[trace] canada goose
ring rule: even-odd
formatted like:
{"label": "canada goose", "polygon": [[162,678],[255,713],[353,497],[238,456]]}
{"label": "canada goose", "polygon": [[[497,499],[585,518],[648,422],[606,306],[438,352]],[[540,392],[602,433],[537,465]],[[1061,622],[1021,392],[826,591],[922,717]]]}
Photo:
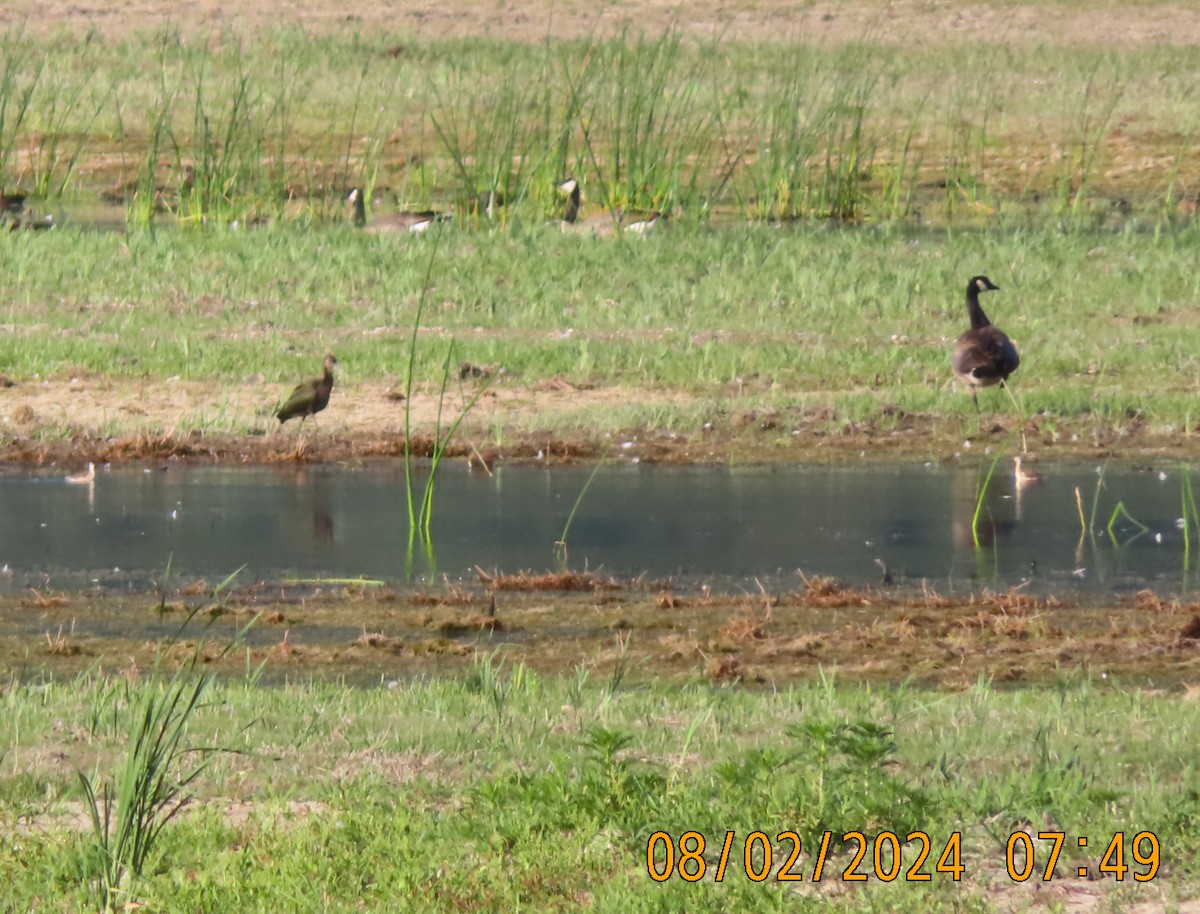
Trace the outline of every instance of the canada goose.
{"label": "canada goose", "polygon": [[1019,366],[1019,356],[1010,339],[1000,330],[992,325],[980,305],[978,297],[980,292],[999,289],[988,277],[980,275],[972,278],[967,285],[966,302],[972,328],[958,337],[952,360],[953,370],[958,379],[968,386],[977,409],[977,388],[999,384],[1004,385],[1007,379]]}
{"label": "canada goose", "polygon": [[0,192],[0,211],[10,214],[19,214],[24,210],[27,198],[26,194],[12,194]]}
{"label": "canada goose", "polygon": [[10,231],[29,230],[44,230],[54,228],[55,224],[53,215],[38,216],[27,208],[27,194],[11,194],[0,192],[0,225],[7,224]]}
{"label": "canada goose", "polygon": [[90,484],[94,482],[96,473],[94,462],[89,462],[87,471],[83,473],[67,476],[65,482],[72,484]]}
{"label": "canada goose", "polygon": [[598,237],[608,237],[620,232],[642,235],[649,233],[665,215],[659,212],[640,213],[618,209],[598,211],[583,219],[578,218],[581,201],[581,188],[577,179],[568,178],[558,185],[558,190],[568,198],[560,228],[565,231],[594,235]]}
{"label": "canada goose", "polygon": [[377,215],[368,222],[366,212],[364,195],[359,188],[353,188],[346,199],[353,204],[353,225],[371,233],[410,232],[423,232],[435,223],[451,220],[451,215],[430,210],[418,212],[396,212]]}
{"label": "canada goose", "polygon": [[325,356],[323,376],[312,378],[301,383],[294,389],[276,415],[281,425],[292,417],[301,416],[301,428],[307,417],[323,410],[328,405],[333,385],[333,366],[337,364],[337,359],[332,353]]}
{"label": "canada goose", "polygon": [[10,232],[25,231],[43,231],[55,229],[57,225],[52,214],[47,214],[43,216],[34,216],[26,212],[11,215],[9,228]]}

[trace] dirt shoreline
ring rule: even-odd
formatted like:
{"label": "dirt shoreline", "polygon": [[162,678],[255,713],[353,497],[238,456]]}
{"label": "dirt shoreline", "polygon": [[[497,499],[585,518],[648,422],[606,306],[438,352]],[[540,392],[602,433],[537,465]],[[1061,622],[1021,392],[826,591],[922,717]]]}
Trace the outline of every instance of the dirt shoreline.
{"label": "dirt shoreline", "polygon": [[[699,394],[666,389],[577,385],[558,379],[527,385],[496,384],[484,391],[453,440],[446,455],[490,463],[497,460],[571,462],[607,458],[652,463],[762,463],[878,459],[947,460],[973,457],[998,447],[1020,448],[1022,431],[1028,452],[1040,458],[1121,459],[1164,462],[1193,458],[1197,443],[1195,429],[1161,427],[1135,417],[1118,426],[1094,417],[1030,419],[1021,426],[1005,412],[921,414],[884,409],[878,419],[843,419],[814,395],[812,405],[773,409],[722,396],[722,391]],[[212,464],[327,463],[403,457],[406,404],[395,383],[373,381],[338,387],[329,408],[301,429],[297,420],[280,427],[271,413],[287,387],[259,382],[219,386],[193,382],[132,382],[92,378],[22,383],[0,390],[0,463],[34,466],[162,460]],[[668,429],[620,425],[616,411],[633,403],[697,416],[691,427]],[[409,410],[415,454],[430,454],[437,426],[437,394],[417,393]],[[449,397],[442,418],[443,430],[474,392],[467,390]]]}

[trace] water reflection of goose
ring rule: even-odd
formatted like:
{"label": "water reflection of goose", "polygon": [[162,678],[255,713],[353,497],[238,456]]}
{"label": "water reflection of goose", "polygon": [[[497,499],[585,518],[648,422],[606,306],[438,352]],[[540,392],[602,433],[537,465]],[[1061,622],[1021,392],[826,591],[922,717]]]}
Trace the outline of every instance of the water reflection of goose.
{"label": "water reflection of goose", "polygon": [[94,482],[96,474],[95,470],[95,466],[93,462],[89,462],[86,471],[80,474],[70,475],[66,477],[65,482],[72,484],[89,484]]}
{"label": "water reflection of goose", "polygon": [[1013,457],[1014,465],[1014,488],[1016,517],[1018,521],[1023,520],[1023,496],[1026,489],[1041,481],[1046,477],[1042,474],[1023,466],[1021,455]]}
{"label": "water reflection of goose", "polygon": [[1018,491],[1026,487],[1042,481],[1046,476],[1023,466],[1021,456],[1014,456],[1014,481]]}

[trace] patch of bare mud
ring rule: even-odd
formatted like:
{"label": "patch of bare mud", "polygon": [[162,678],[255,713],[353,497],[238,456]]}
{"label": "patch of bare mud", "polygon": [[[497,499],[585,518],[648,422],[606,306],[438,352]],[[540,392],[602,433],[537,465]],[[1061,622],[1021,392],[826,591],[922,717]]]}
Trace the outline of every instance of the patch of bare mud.
{"label": "patch of bare mud", "polygon": [[202,33],[211,45],[228,40],[224,32],[272,29],[285,22],[314,32],[357,31],[421,40],[483,36],[536,43],[549,36],[563,38],[612,35],[624,29],[658,32],[673,26],[702,40],[849,42],[867,40],[910,45],[966,41],[1038,44],[1108,44],[1125,47],[1167,42],[1185,44],[1200,43],[1200,8],[1179,2],[1011,2],[1000,0],[821,0],[802,3],[780,0],[680,2],[676,0],[615,0],[600,6],[550,0],[518,0],[500,5],[480,0],[377,0],[349,6],[328,0],[280,0],[266,4],[231,5],[209,0],[180,4],[166,0],[90,0],[8,0],[0,10],[0,24],[41,33],[64,29],[91,32],[112,41],[139,32],[170,28]]}
{"label": "patch of bare mud", "polygon": [[[446,453],[489,467],[497,460],[564,462],[610,457],[643,462],[694,463],[817,461],[853,459],[948,459],[1002,444],[1015,429],[1015,419],[1003,414],[917,414],[884,406],[877,418],[851,420],[812,396],[806,405],[763,409],[725,396],[726,390],[704,392],[580,384],[557,379],[530,385],[498,383],[483,391]],[[243,464],[358,461],[403,456],[406,403],[393,382],[339,383],[327,410],[302,425],[296,419],[280,427],[272,412],[291,386],[258,382],[219,385],[179,381],[138,382],[86,376],[68,381],[22,382],[0,390],[0,462],[66,466],[146,460],[177,460],[198,463]],[[1021,427],[1029,448],[1043,456],[1106,457],[1177,459],[1195,452],[1192,430],[1158,427],[1139,419],[1115,428],[1092,417],[1046,421],[1035,415]],[[437,393],[416,393],[410,415],[414,454],[427,457],[432,451],[439,409]],[[442,414],[442,432],[474,394],[474,381],[448,395]],[[650,413],[676,415],[673,429],[627,424],[632,404]]]}
{"label": "patch of bare mud", "polygon": [[22,27],[35,34],[68,29],[116,40],[165,28],[180,28],[186,33],[202,33],[214,47],[233,37],[226,32],[253,32],[291,23],[315,33],[350,32],[391,35],[402,41],[481,37],[537,42],[549,36],[567,39],[611,35],[627,28],[652,34],[673,26],[701,40],[796,41],[839,43],[865,40],[909,46],[973,42],[1018,44],[1135,46],[1168,43],[1191,45],[1200,44],[1200,7],[1178,2],[1115,3],[1108,0],[1061,0],[1057,2],[959,2],[955,0],[819,0],[802,4],[784,0],[705,0],[683,3],[673,0],[614,0],[599,6],[568,0],[518,0],[501,4],[476,0],[375,0],[350,6],[330,0],[280,0],[270,3],[230,5],[219,0],[202,0],[184,5],[168,0],[8,0],[0,9],[0,27]]}

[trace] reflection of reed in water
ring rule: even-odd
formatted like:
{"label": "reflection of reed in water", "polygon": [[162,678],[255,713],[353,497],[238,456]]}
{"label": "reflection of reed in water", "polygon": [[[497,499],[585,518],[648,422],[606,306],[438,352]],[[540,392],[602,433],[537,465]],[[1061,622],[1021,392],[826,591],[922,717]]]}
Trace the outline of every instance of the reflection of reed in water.
{"label": "reflection of reed in water", "polygon": [[[1013,513],[1012,499],[1007,497],[1009,488],[997,479],[995,473],[987,482],[982,505],[979,504],[979,488],[985,484],[985,477],[978,469],[964,467],[954,472],[952,479],[952,539],[956,547],[973,549],[991,547],[1014,531],[1018,520]],[[978,522],[975,521],[978,506]]]}

